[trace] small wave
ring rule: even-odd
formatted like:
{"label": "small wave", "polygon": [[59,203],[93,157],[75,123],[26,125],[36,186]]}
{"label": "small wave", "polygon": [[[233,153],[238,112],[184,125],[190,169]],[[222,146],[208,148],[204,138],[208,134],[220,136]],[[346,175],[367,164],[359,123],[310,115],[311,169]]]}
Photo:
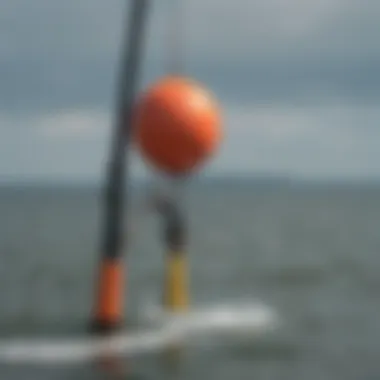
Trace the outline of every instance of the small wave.
{"label": "small wave", "polygon": [[281,268],[281,271],[276,272],[265,275],[262,279],[264,281],[287,286],[313,286],[323,282],[327,279],[331,272],[326,267],[314,266],[300,266],[296,267]]}

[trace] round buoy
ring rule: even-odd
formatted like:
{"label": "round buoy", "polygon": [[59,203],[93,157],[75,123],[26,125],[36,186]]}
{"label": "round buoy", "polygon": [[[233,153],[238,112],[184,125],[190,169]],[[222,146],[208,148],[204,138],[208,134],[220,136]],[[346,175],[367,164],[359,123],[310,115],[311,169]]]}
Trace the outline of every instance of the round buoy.
{"label": "round buoy", "polygon": [[219,107],[213,97],[198,83],[183,77],[167,77],[155,84],[146,91],[137,102],[134,124],[136,141],[142,155],[154,167],[170,175],[183,175],[193,171],[201,166],[214,152],[218,146],[222,137],[221,128],[221,119]]}

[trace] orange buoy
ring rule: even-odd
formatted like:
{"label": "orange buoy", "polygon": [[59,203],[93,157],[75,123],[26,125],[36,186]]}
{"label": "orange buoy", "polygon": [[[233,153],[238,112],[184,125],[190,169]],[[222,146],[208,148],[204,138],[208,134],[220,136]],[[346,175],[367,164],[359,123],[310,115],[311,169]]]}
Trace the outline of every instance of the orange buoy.
{"label": "orange buoy", "polygon": [[193,171],[198,168],[214,153],[220,142],[222,135],[220,110],[215,100],[201,85],[189,79],[181,77],[168,77],[161,80],[148,89],[137,102],[134,124],[136,141],[142,155],[154,167],[171,175],[183,175]]}

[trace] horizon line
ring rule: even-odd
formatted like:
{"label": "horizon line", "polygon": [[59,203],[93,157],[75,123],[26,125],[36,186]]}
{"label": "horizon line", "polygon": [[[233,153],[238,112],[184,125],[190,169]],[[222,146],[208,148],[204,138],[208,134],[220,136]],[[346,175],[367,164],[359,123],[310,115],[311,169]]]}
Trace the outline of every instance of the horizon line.
{"label": "horizon line", "polygon": [[[350,184],[380,184],[380,177],[374,176],[351,176],[311,176],[278,174],[274,173],[226,173],[222,174],[194,175],[189,184],[192,184],[216,181],[236,182],[281,183],[291,184],[294,183],[312,183]],[[84,186],[101,187],[105,185],[105,181],[92,178],[87,178],[81,179],[77,178],[37,177],[18,177],[8,177],[0,178],[0,187],[13,186]],[[132,186],[146,183],[150,181],[150,178],[145,176],[136,176],[129,179]]]}

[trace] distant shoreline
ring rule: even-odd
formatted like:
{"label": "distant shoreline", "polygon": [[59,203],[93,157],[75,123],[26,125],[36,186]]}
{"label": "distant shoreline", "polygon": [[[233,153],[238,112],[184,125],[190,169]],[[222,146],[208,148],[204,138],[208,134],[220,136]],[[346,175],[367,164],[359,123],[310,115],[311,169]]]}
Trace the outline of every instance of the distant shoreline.
{"label": "distant shoreline", "polygon": [[[224,186],[228,187],[243,186],[248,186],[254,188],[303,188],[307,187],[316,188],[348,188],[380,188],[380,179],[369,178],[367,179],[356,179],[310,178],[292,177],[269,175],[258,176],[252,175],[251,177],[230,175],[226,176],[213,176],[193,178],[188,185],[192,187],[206,186],[204,187]],[[105,184],[95,181],[35,180],[0,180],[0,189],[18,189],[22,188],[39,189],[84,189],[101,190]],[[145,179],[132,179],[129,185],[133,188],[144,187],[149,181]]]}

